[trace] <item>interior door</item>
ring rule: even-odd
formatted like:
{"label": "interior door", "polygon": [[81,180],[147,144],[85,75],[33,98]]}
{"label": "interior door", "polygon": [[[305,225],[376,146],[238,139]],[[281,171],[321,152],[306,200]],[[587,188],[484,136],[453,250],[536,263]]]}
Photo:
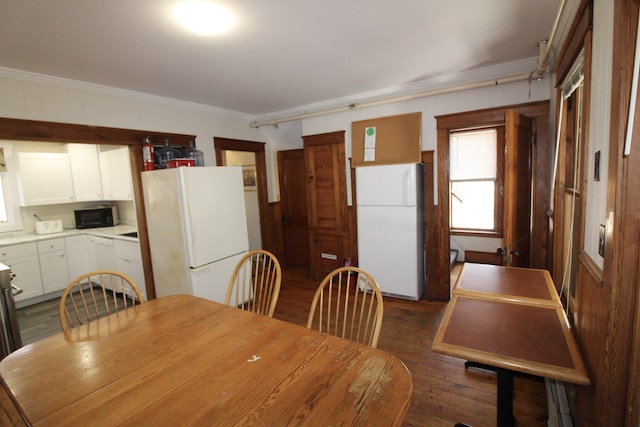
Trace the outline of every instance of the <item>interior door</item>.
{"label": "interior door", "polygon": [[503,246],[499,249],[503,257],[503,266],[529,267],[530,257],[531,211],[531,140],[533,120],[520,114],[513,110],[507,110],[505,120],[505,169],[503,225]]}
{"label": "interior door", "polygon": [[281,206],[284,254],[283,264],[289,266],[309,266],[310,261],[309,252],[309,238],[307,226],[307,191],[305,165],[305,155],[303,149],[278,151],[278,163]]}

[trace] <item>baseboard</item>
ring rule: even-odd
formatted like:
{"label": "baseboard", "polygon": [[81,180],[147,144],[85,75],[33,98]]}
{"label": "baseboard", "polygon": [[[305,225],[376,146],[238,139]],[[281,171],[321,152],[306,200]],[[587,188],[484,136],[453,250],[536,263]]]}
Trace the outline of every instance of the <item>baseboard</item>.
{"label": "baseboard", "polygon": [[548,418],[547,423],[548,427],[573,427],[572,417],[569,406],[565,387],[563,383],[558,381],[545,379],[545,385],[547,398],[548,414]]}

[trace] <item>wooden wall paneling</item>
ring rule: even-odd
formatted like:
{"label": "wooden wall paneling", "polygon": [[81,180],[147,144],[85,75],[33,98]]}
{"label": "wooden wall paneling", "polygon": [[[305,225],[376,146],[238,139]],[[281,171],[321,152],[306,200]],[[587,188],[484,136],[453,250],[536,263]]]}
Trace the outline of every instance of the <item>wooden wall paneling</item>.
{"label": "wooden wall paneling", "polygon": [[598,390],[604,386],[605,371],[606,343],[607,326],[609,322],[609,314],[606,309],[610,303],[610,287],[602,287],[602,278],[600,269],[595,266],[590,258],[583,253],[577,261],[576,281],[581,284],[576,290],[576,297],[578,301],[578,309],[573,318],[575,329],[576,339],[584,362],[590,377],[591,384],[587,387],[571,385],[567,388],[573,416],[574,425],[586,426],[617,425],[605,423],[603,424],[597,421],[606,410],[603,406],[604,402],[596,397],[603,392]]}
{"label": "wooden wall paneling", "polygon": [[486,264],[497,265],[502,265],[502,256],[494,252],[482,252],[466,250],[465,253],[465,262]]}
{"label": "wooden wall paneling", "polygon": [[449,196],[449,165],[448,144],[449,132],[448,128],[437,128],[437,136],[438,142],[437,151],[437,180],[438,184],[437,193],[437,205],[434,210],[434,224],[433,228],[434,238],[434,243],[436,250],[436,259],[433,271],[427,277],[426,297],[430,299],[449,301],[451,296],[450,271],[450,245],[449,222],[450,203]]}
{"label": "wooden wall paneling", "polygon": [[438,250],[435,241],[435,217],[434,194],[434,183],[435,161],[434,150],[422,152],[424,192],[423,196],[424,200],[424,209],[425,255],[425,274],[426,272],[424,298],[428,293],[426,290],[435,286],[437,275],[437,254]]}
{"label": "wooden wall paneling", "polygon": [[535,129],[535,143],[532,149],[532,167],[535,172],[533,177],[534,183],[532,190],[532,228],[531,233],[532,249],[530,260],[532,268],[551,269],[551,243],[548,218],[549,200],[549,192],[551,147],[551,137],[549,125],[549,116],[536,118],[534,123]]}
{"label": "wooden wall paneling", "polygon": [[[398,115],[352,122],[352,166],[355,167],[390,164],[421,163],[421,134],[422,116],[421,112],[407,114]],[[365,161],[364,154],[365,131],[366,127],[376,127],[376,138],[375,161]]]}
{"label": "wooden wall paneling", "polygon": [[[623,153],[629,109],[639,3],[631,0],[614,0],[613,71],[611,98],[610,142],[607,187],[607,202],[606,211],[608,215],[603,273],[603,285],[611,291],[610,303],[608,307],[601,304],[599,308],[610,313],[605,345],[607,350],[604,383],[598,389],[600,395],[596,396],[598,402],[602,402],[601,425],[637,425],[637,412],[640,408],[630,408],[628,404],[630,399],[629,391],[630,377],[640,375],[630,370],[634,335],[632,328],[639,315],[639,308],[634,304],[637,300],[640,250],[640,193],[637,187],[640,177],[640,157],[638,149],[640,142],[639,126],[636,120],[634,127],[632,151],[627,157]],[[637,104],[632,107],[638,109]]]}
{"label": "wooden wall paneling", "polygon": [[[284,250],[285,252],[282,225],[282,214],[281,210],[282,206],[280,202],[274,202],[269,204],[269,214],[266,222],[270,230],[271,239],[269,243],[270,251],[277,257],[279,261],[284,259]],[[284,262],[282,262],[283,266]]]}

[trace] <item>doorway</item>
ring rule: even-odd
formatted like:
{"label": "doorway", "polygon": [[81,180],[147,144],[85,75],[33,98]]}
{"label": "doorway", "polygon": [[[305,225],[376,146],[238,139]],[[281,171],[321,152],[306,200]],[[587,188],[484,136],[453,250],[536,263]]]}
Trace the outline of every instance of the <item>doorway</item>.
{"label": "doorway", "polygon": [[[550,250],[547,215],[549,197],[548,193],[549,173],[549,101],[532,103],[460,113],[436,117],[437,123],[438,151],[438,202],[435,213],[435,245],[438,249],[436,264],[427,288],[427,298],[449,301],[451,293],[450,268],[450,201],[449,138],[452,130],[487,127],[505,124],[508,113],[524,116],[532,121],[531,125],[532,131],[531,158],[528,198],[531,205],[528,210],[530,237],[519,242],[527,245],[526,249],[530,258],[527,264],[531,267],[549,269]],[[513,206],[505,206],[504,221],[511,219]],[[511,185],[514,189],[521,184],[520,177]],[[511,132],[519,132],[520,125],[516,122]],[[512,236],[522,236],[519,226]],[[514,237],[514,242],[520,237]],[[506,112],[513,109],[513,113]]]}
{"label": "doorway", "polygon": [[218,137],[214,137],[214,146],[217,166],[228,166],[237,165],[243,167],[243,174],[245,194],[245,200],[247,211],[247,222],[249,233],[250,249],[264,249],[269,250],[271,240],[267,233],[268,204],[265,151],[265,143]]}

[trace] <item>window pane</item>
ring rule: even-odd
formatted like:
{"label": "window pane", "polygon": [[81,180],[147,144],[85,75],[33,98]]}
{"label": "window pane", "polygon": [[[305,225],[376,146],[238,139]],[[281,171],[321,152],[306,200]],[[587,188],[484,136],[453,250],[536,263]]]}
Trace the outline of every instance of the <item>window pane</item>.
{"label": "window pane", "polygon": [[467,181],[463,182],[451,182],[451,228],[460,229],[469,229],[494,230],[494,215],[495,181]]}
{"label": "window pane", "polygon": [[494,128],[480,131],[472,131],[452,133],[450,136],[450,180],[496,179],[497,145],[497,130]]}

